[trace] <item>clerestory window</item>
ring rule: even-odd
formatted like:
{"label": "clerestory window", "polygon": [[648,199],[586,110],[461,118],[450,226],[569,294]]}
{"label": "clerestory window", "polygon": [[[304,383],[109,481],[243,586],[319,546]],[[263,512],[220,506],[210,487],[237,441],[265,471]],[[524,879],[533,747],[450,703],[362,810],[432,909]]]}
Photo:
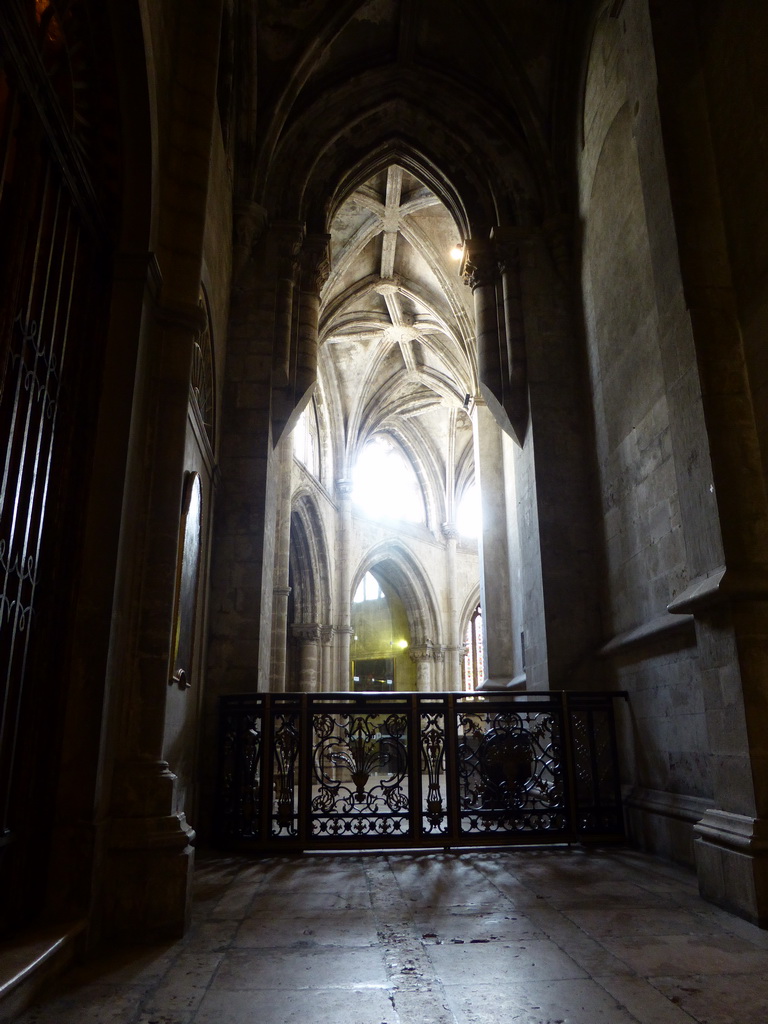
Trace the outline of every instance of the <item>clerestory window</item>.
{"label": "clerestory window", "polygon": [[358,458],[353,474],[353,484],[352,499],[359,509],[372,518],[391,518],[417,523],[425,523],[425,506],[422,491],[414,468],[397,443],[387,436],[380,434],[367,442]]}

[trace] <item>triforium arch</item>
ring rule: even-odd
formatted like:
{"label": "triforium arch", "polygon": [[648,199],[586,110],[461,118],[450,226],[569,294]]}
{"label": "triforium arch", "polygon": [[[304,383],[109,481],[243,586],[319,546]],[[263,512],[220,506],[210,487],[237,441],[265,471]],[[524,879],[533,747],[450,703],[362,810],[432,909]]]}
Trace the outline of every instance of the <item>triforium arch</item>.
{"label": "triforium arch", "polygon": [[313,494],[300,490],[294,498],[291,516],[290,536],[289,587],[287,635],[288,655],[285,665],[285,680],[279,680],[274,688],[306,692],[336,689],[333,677],[332,647],[334,632],[332,624],[332,567],[322,518]]}
{"label": "triforium arch", "polygon": [[293,622],[297,624],[330,623],[332,612],[330,582],[330,558],[322,520],[314,497],[307,492],[294,496],[291,517],[291,544],[290,555]]}

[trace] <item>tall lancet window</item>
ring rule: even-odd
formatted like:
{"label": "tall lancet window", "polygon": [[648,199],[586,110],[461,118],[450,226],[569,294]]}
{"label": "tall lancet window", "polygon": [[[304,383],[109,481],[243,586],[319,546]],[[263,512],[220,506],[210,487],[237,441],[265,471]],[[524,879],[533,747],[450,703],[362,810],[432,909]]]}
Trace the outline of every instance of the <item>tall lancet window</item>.
{"label": "tall lancet window", "polygon": [[294,430],[294,455],[315,478],[319,477],[319,450],[317,417],[314,402],[310,401],[298,421]]}
{"label": "tall lancet window", "polygon": [[478,604],[468,623],[464,639],[464,645],[465,651],[463,681],[465,690],[470,691],[475,690],[483,681],[485,676],[482,622],[482,607]]}

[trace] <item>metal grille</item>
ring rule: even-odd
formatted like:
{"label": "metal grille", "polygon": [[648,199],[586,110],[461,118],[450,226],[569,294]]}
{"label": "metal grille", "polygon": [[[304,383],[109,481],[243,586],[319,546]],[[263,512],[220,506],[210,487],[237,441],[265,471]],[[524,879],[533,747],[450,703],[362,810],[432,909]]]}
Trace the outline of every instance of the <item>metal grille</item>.
{"label": "metal grille", "polygon": [[0,664],[3,672],[0,723],[0,776],[5,782],[0,809],[3,831],[7,831],[11,782],[16,749],[20,706],[39,572],[39,563],[60,402],[60,391],[69,349],[73,305],[82,264],[80,230],[68,195],[62,185],[55,180],[49,164],[44,177],[36,219],[36,235],[25,253],[30,266],[24,276],[29,284],[14,319],[3,379],[3,392],[0,401],[0,433],[5,442],[0,490]]}
{"label": "metal grille", "polygon": [[623,828],[613,713],[614,694],[550,692],[490,695],[432,694],[266,694],[226,697],[221,699],[221,728],[218,830],[221,841],[247,843],[263,849],[302,849],[507,844],[621,837]]}
{"label": "metal grille", "polygon": [[83,497],[89,458],[88,435],[93,413],[90,401],[99,374],[109,248],[103,207],[97,195],[94,100],[107,94],[96,88],[94,52],[90,46],[88,4],[8,0],[0,6],[0,434],[3,444],[0,460],[0,931],[33,914],[40,887],[35,858],[40,857],[51,795],[57,742],[56,719],[66,687],[61,673],[63,624],[73,594],[78,522],[77,507]]}

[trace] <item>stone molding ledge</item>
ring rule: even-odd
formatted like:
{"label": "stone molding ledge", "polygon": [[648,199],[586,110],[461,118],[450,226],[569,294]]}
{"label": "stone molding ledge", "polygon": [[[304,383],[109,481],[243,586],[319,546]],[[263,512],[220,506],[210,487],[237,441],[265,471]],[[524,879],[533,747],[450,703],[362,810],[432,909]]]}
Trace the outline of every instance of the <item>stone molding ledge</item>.
{"label": "stone molding ledge", "polygon": [[625,806],[640,811],[665,817],[672,818],[694,825],[701,820],[711,802],[710,798],[703,798],[680,794],[638,788],[631,791],[624,799]]}
{"label": "stone molding ledge", "polygon": [[768,854],[768,820],[741,815],[709,808],[694,828],[697,840],[704,841],[742,854],[763,856]]}
{"label": "stone molding ledge", "polygon": [[724,605],[734,601],[768,600],[768,573],[761,567],[742,569],[732,569],[721,566],[709,573],[702,575],[695,580],[666,607],[672,615],[699,614],[711,608]]}
{"label": "stone molding ledge", "polygon": [[692,639],[694,638],[695,622],[694,615],[687,614],[665,614],[654,618],[630,630],[616,635],[599,649],[597,653],[599,658],[611,658],[621,654],[632,648],[649,647],[665,637],[690,631]]}

